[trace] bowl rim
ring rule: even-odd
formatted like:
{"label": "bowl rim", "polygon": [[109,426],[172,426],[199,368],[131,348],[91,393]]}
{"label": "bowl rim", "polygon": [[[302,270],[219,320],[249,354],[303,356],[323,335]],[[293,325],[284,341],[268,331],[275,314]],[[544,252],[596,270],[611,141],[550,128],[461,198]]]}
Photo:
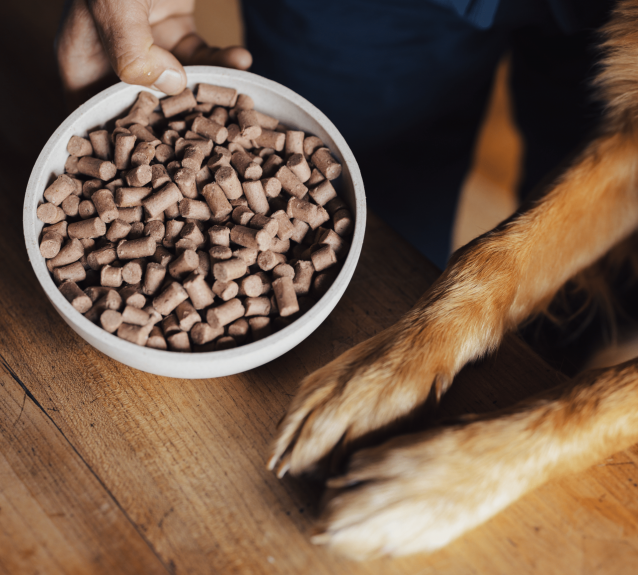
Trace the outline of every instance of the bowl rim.
{"label": "bowl rim", "polygon": [[[302,324],[311,322],[328,307],[326,317],[338,303],[339,299],[330,296],[347,287],[356,267],[363,244],[366,222],[365,192],[359,167],[350,148],[341,134],[328,117],[307,100],[290,89],[276,82],[250,72],[214,66],[184,66],[188,79],[187,85],[196,85],[203,80],[191,80],[192,76],[203,74],[214,74],[210,81],[221,81],[225,78],[246,80],[258,86],[275,92],[297,106],[319,123],[332,139],[349,170],[353,188],[356,209],[355,226],[348,255],[337,277],[328,290],[313,307],[288,326],[260,340],[226,350],[187,353],[143,347],[122,339],[93,323],[75,309],[59,290],[49,272],[39,251],[38,235],[32,207],[42,201],[44,189],[38,185],[50,156],[61,143],[61,138],[82,117],[94,110],[101,102],[120,93],[130,91],[132,96],[141,91],[149,91],[161,98],[167,95],[151,88],[120,82],[95,95],[70,114],[51,135],[36,160],[27,185],[23,207],[23,228],[28,255],[35,274],[46,295],[66,322],[76,323],[93,337],[113,347],[143,356],[147,360],[166,359],[168,353],[176,361],[187,361],[201,364],[216,359],[230,361],[237,360],[246,355],[258,354],[274,345],[279,345],[293,338],[303,328]],[[290,347],[300,344],[306,336]]]}

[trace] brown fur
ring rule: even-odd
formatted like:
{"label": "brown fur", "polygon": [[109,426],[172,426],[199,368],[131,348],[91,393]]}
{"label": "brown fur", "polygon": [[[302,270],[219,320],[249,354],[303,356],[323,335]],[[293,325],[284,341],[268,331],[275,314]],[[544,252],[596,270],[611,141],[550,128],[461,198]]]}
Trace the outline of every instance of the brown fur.
{"label": "brown fur", "polygon": [[[631,236],[638,228],[638,0],[621,1],[605,31],[603,68],[595,82],[608,107],[599,133],[535,205],[459,250],[439,280],[397,324],[347,352],[305,379],[280,427],[269,466],[296,474],[310,471],[336,447],[346,445],[405,416],[426,400],[432,388],[440,398],[464,364],[497,349],[505,333],[547,306],[561,286]],[[334,489],[321,522],[323,532],[313,540],[357,558],[435,550],[489,518],[528,491],[560,473],[578,470],[638,441],[638,363],[632,362],[614,368],[586,373],[541,398],[505,412],[424,433],[397,438],[353,455],[347,474],[328,483]]]}

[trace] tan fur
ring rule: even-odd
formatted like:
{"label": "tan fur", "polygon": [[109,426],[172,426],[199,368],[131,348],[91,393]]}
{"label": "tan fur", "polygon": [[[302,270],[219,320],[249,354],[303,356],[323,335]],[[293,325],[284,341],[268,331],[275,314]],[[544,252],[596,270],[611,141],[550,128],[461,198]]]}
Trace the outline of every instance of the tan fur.
{"label": "tan fur", "polygon": [[[608,106],[605,122],[597,135],[538,203],[458,251],[439,280],[397,324],[348,351],[304,380],[281,425],[269,464],[282,475],[289,470],[296,475],[313,469],[324,456],[403,417],[425,401],[432,387],[439,398],[467,362],[496,350],[505,333],[547,305],[563,284],[638,230],[638,0],[621,1],[604,33],[606,54],[596,83]],[[323,532],[313,540],[359,559],[380,554],[403,554],[437,549],[495,514],[522,495],[560,473],[581,469],[638,440],[638,376],[635,362],[611,369],[587,373],[529,405],[464,424],[393,440],[353,455],[347,475],[329,482],[335,490],[322,519]]]}

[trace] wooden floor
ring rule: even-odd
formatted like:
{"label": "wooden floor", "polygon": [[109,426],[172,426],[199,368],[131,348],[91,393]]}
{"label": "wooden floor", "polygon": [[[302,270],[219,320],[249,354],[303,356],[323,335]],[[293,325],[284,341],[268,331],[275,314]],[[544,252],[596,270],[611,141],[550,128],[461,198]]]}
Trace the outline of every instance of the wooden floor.
{"label": "wooden floor", "polygon": [[[437,554],[357,564],[337,558],[309,543],[321,486],[289,478],[280,481],[264,469],[268,445],[300,379],[349,347],[389,325],[405,312],[436,277],[438,271],[371,214],[364,250],[354,280],[336,310],[310,338],[278,360],[239,376],[193,381],[162,378],[135,371],[105,357],[73,333],[55,312],[39,287],[26,256],[21,226],[23,190],[39,150],[63,117],[50,47],[61,0],[25,0],[7,5],[0,23],[0,108],[5,114],[0,126],[0,422],[0,574],[197,574],[201,573],[276,574],[530,574],[555,575],[634,574],[638,563],[638,450],[634,447],[580,474],[547,484]],[[560,378],[516,338],[508,337],[497,356],[462,371],[441,407],[442,415],[491,411],[558,383]]]}

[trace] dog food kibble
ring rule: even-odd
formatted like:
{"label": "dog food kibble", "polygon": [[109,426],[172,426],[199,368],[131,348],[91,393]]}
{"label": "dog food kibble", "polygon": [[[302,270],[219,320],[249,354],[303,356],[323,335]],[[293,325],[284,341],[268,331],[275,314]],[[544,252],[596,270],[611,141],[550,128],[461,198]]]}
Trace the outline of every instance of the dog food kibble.
{"label": "dog food kibble", "polygon": [[161,100],[143,90],[126,116],[84,135],[73,135],[68,142],[65,171],[47,186],[36,215],[44,223],[39,248],[61,293],[78,312],[110,333],[138,345],[184,353],[228,349],[265,338],[303,314],[328,290],[347,254],[354,221],[347,204],[337,195],[341,166],[319,137],[282,126],[277,119],[257,111],[252,98],[231,88],[202,84],[193,92],[189,90]]}

